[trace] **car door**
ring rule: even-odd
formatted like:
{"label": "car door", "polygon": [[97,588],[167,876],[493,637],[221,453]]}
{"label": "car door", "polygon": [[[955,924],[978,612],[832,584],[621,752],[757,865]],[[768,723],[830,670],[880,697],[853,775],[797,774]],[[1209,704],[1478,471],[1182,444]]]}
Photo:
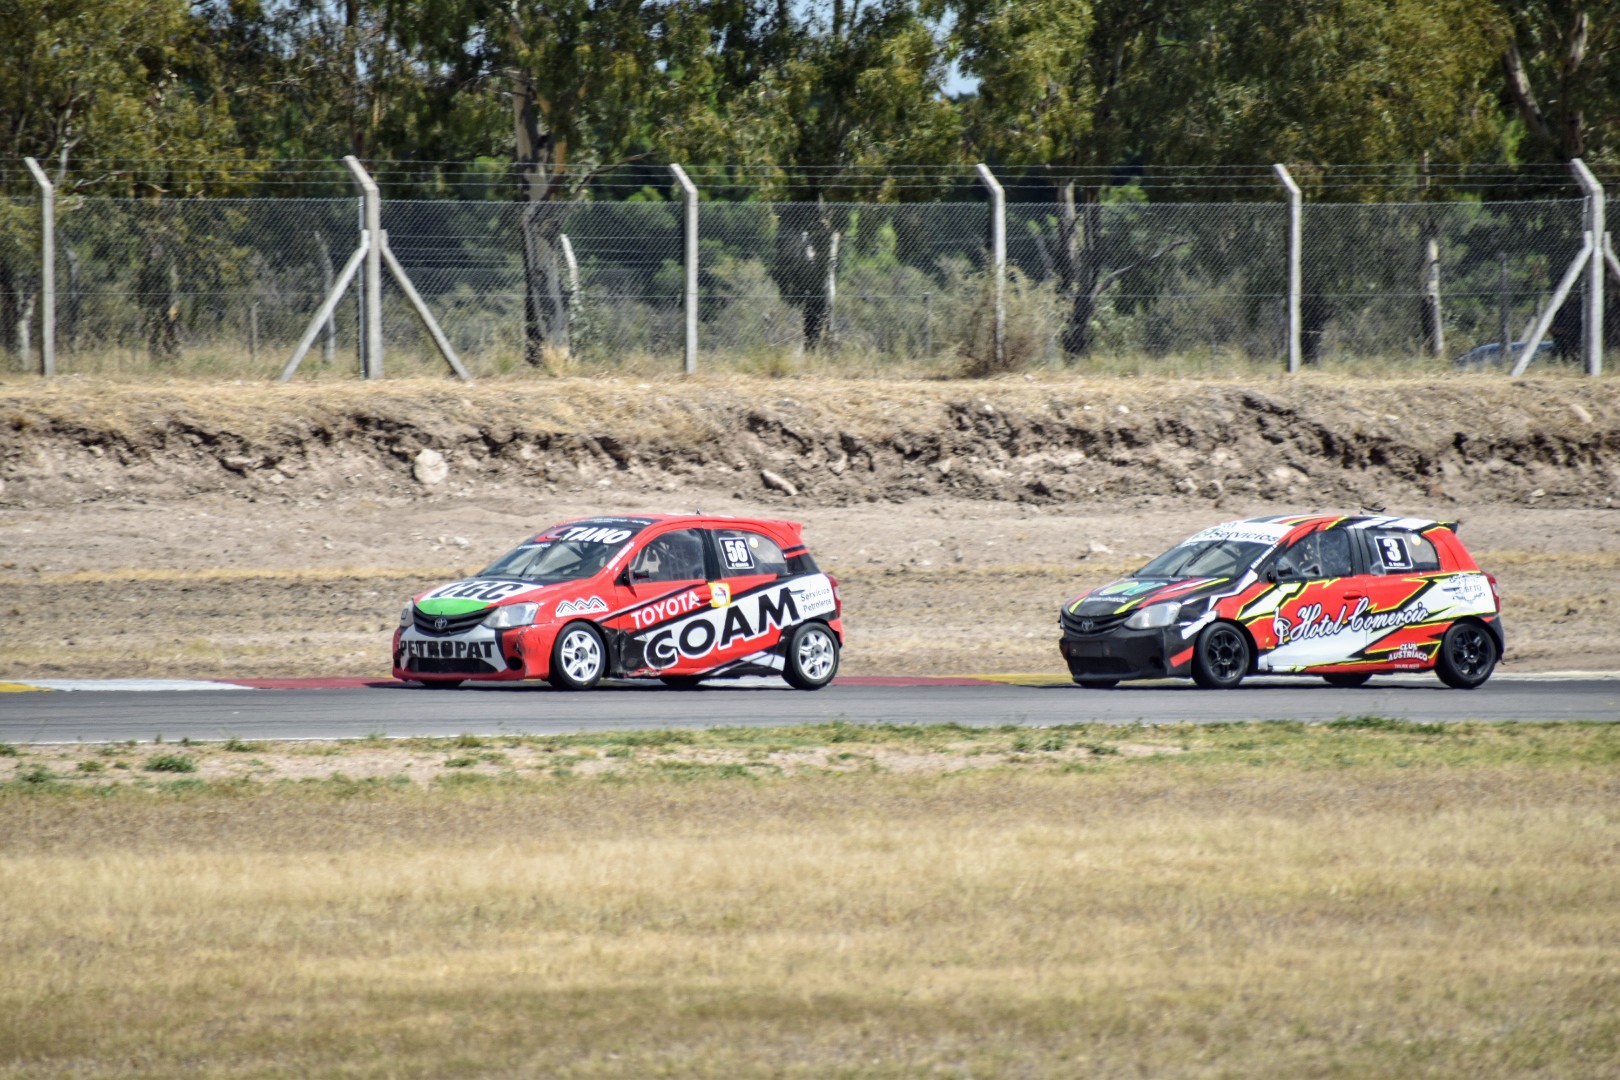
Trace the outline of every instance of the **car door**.
{"label": "car door", "polygon": [[715,635],[714,629],[704,630],[706,612],[711,611],[711,559],[703,529],[679,528],[644,534],[617,580],[621,613],[611,623],[624,634],[620,666],[631,672],[650,668],[667,674],[686,674],[705,670]]}
{"label": "car door", "polygon": [[1432,661],[1439,639],[1431,609],[1443,606],[1433,594],[1435,578],[1441,574],[1441,558],[1433,543],[1421,534],[1407,530],[1375,527],[1362,530],[1368,572],[1366,578],[1369,603],[1362,620],[1368,636],[1367,652],[1369,657],[1391,668],[1419,668]]}
{"label": "car door", "polygon": [[1261,657],[1257,666],[1263,671],[1303,672],[1357,661],[1367,640],[1360,616],[1369,603],[1365,576],[1357,573],[1351,536],[1344,529],[1328,528],[1310,532],[1279,553],[1271,567],[1281,596],[1271,620],[1275,645]]}
{"label": "car door", "polygon": [[726,660],[737,660],[774,647],[780,639],[783,627],[796,624],[801,618],[791,591],[785,583],[791,575],[787,560],[777,542],[762,533],[742,526],[713,528],[712,533],[719,565],[719,580],[714,583],[713,606],[725,610],[718,647]]}

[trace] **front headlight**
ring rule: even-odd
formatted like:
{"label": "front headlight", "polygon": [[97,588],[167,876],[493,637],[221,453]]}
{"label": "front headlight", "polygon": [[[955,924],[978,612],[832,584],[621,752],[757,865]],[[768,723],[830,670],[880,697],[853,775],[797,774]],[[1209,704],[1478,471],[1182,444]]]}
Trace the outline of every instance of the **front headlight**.
{"label": "front headlight", "polygon": [[401,628],[413,625],[413,615],[414,603],[409,601],[404,606],[401,614],[399,624]]}
{"label": "front headlight", "polygon": [[1167,602],[1146,606],[1133,613],[1124,624],[1126,628],[1139,630],[1165,627],[1175,623],[1182,607],[1179,602]]}
{"label": "front headlight", "polygon": [[528,602],[497,607],[483,622],[483,626],[494,629],[503,629],[530,625],[534,622],[538,609],[538,603]]}

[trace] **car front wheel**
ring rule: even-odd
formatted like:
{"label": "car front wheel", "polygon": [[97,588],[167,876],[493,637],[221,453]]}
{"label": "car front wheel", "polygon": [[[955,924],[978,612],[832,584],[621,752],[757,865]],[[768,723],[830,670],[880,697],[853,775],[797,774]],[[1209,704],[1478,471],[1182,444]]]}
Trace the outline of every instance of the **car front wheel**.
{"label": "car front wheel", "polygon": [[784,678],[794,688],[802,690],[815,690],[826,686],[836,674],[839,661],[839,645],[836,637],[829,627],[819,622],[806,622],[795,628],[788,640],[785,659]]}
{"label": "car front wheel", "polygon": [[1483,684],[1491,675],[1498,658],[1498,651],[1495,640],[1486,628],[1476,623],[1460,622],[1449,628],[1442,639],[1436,670],[1441,681],[1450,687],[1460,689],[1473,689]]}
{"label": "car front wheel", "polygon": [[1207,689],[1229,689],[1237,687],[1248,672],[1250,661],[1250,649],[1246,635],[1234,623],[1216,622],[1205,628],[1197,639],[1192,667],[1193,680],[1199,687]]}
{"label": "car front wheel", "polygon": [[583,690],[592,688],[600,682],[606,670],[606,654],[600,632],[590,623],[575,623],[568,626],[558,635],[552,651],[550,678],[551,685],[570,690]]}

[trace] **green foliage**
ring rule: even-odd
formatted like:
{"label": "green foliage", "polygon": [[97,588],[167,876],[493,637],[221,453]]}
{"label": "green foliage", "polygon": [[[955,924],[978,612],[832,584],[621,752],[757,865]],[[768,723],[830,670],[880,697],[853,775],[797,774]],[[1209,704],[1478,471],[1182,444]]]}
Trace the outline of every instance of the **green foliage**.
{"label": "green foliage", "polygon": [[148,758],[142,767],[147,771],[159,772],[188,773],[195,772],[197,768],[196,760],[191,756],[180,754],[169,753],[156,755]]}

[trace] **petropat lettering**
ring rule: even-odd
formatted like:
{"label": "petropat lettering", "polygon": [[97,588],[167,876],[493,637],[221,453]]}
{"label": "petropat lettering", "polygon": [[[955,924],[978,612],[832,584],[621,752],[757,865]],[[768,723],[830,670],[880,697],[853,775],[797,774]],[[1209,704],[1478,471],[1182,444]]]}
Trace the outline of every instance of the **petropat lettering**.
{"label": "petropat lettering", "polygon": [[408,656],[413,658],[480,659],[494,659],[495,642],[491,641],[439,640],[407,640],[402,643]]}
{"label": "petropat lettering", "polygon": [[783,587],[755,594],[752,604],[738,603],[723,609],[710,609],[673,627],[658,632],[647,640],[645,649],[649,666],[660,669],[670,667],[682,658],[699,659],[718,649],[728,649],[734,642],[759,637],[779,628],[799,622],[801,617],[791,589]]}
{"label": "petropat lettering", "polygon": [[696,590],[689,590],[681,594],[649,604],[630,613],[637,629],[643,629],[680,616],[688,614],[704,606],[704,602]]}
{"label": "petropat lettering", "polygon": [[1430,615],[1424,605],[1416,604],[1408,608],[1368,614],[1369,598],[1359,598],[1354,611],[1347,613],[1342,605],[1337,616],[1327,614],[1321,603],[1302,606],[1293,621],[1280,611],[1273,618],[1273,629],[1280,645],[1332,636],[1345,632],[1360,633],[1393,629],[1424,621]]}

